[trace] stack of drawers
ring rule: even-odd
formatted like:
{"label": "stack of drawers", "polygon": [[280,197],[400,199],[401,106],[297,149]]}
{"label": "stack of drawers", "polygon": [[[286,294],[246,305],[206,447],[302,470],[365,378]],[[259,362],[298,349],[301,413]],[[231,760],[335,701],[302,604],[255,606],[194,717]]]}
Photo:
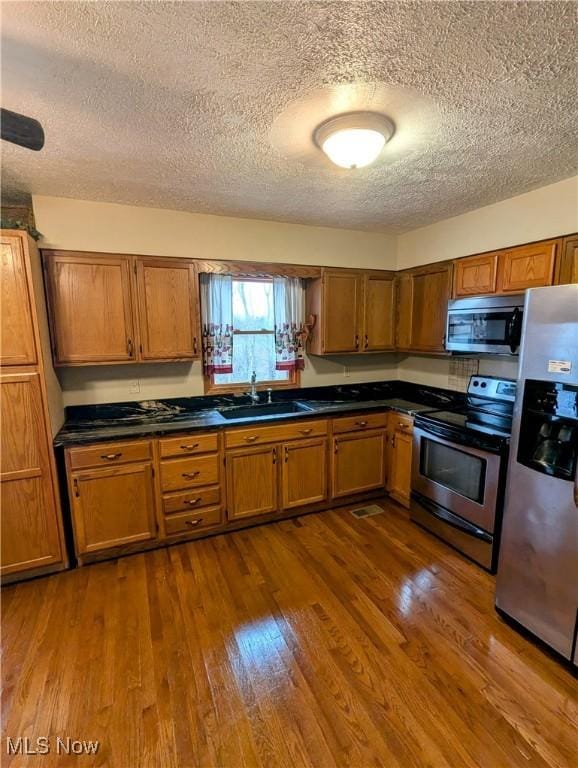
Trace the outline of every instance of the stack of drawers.
{"label": "stack of drawers", "polygon": [[221,497],[221,482],[222,460],[219,448],[220,435],[216,433],[210,434],[194,434],[180,437],[159,440],[160,471],[160,482],[164,528],[167,536],[183,534],[219,525],[222,521],[223,501]]}

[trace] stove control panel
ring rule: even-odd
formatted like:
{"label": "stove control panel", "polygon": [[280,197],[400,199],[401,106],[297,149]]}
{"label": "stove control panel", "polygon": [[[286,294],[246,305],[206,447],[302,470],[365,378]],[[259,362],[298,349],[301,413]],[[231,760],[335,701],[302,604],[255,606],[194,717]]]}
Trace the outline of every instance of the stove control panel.
{"label": "stove control panel", "polygon": [[468,387],[468,394],[478,397],[509,402],[514,402],[516,394],[516,381],[489,376],[471,375]]}

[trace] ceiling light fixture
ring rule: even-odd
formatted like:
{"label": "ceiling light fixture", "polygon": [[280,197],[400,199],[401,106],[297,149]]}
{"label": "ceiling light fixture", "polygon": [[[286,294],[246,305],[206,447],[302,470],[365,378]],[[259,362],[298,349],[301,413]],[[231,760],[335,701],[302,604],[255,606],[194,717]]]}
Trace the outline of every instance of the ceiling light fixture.
{"label": "ceiling light fixture", "polygon": [[376,160],[395,131],[395,127],[391,120],[384,115],[372,112],[353,112],[340,115],[324,122],[315,129],[313,138],[315,143],[327,156],[333,163],[343,168],[352,169],[361,168],[369,165]]}

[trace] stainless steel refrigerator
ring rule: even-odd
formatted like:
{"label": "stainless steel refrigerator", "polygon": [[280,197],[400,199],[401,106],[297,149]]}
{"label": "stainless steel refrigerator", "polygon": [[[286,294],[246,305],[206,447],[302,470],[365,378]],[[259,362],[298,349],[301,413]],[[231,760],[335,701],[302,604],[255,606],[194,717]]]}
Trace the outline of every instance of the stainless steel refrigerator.
{"label": "stainless steel refrigerator", "polygon": [[497,576],[496,607],[578,666],[577,634],[578,612],[578,480],[577,471],[578,433],[578,284],[528,290],[525,300],[518,386],[514,410],[501,543]]}

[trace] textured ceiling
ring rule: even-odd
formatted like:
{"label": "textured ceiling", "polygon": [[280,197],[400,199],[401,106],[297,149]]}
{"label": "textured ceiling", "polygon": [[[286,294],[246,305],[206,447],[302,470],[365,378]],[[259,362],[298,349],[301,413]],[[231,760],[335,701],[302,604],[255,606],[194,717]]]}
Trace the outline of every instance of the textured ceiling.
{"label": "textured ceiling", "polygon": [[[2,105],[39,118],[48,138],[41,154],[3,143],[3,186],[7,198],[32,193],[340,227],[397,232],[422,226],[572,175],[577,169],[576,4],[568,2],[412,2],[219,2],[2,2]],[[383,110],[396,122],[396,131],[379,165],[350,173],[331,166],[311,143],[310,134],[316,122],[353,107]]]}

